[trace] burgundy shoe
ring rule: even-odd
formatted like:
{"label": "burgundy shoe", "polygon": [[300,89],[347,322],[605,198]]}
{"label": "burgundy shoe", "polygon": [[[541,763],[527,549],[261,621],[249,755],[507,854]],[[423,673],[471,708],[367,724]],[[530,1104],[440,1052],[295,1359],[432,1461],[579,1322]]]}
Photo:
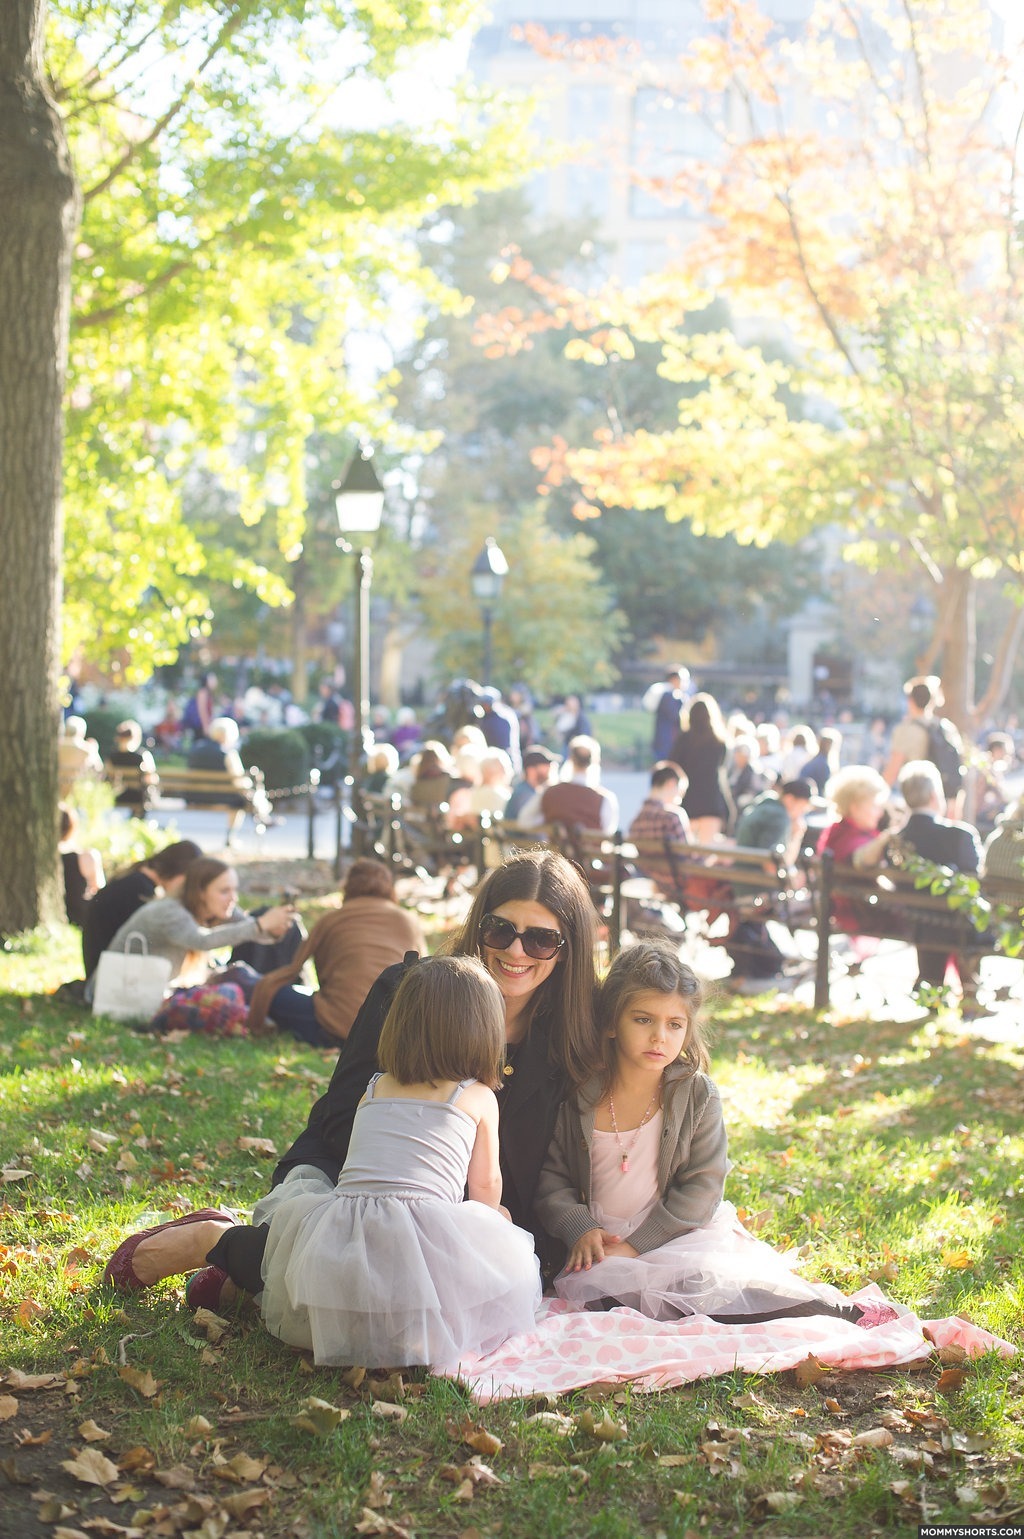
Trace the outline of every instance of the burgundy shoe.
{"label": "burgundy shoe", "polygon": [[878,1301],[869,1301],[864,1303],[858,1303],[858,1307],[862,1310],[861,1316],[855,1323],[858,1328],[871,1329],[890,1323],[899,1318],[898,1311],[888,1304]]}
{"label": "burgundy shoe", "polygon": [[210,1265],[196,1272],[187,1280],[185,1288],[185,1299],[186,1307],[193,1311],[203,1308],[216,1312],[220,1309],[222,1291],[230,1279],[226,1271],[215,1265]]}
{"label": "burgundy shoe", "polygon": [[206,1208],[185,1215],[180,1218],[151,1227],[128,1238],[116,1249],[107,1264],[102,1275],[102,1280],[120,1291],[129,1292],[141,1291],[151,1285],[140,1280],[135,1273],[132,1260],[136,1249],[143,1239],[166,1230],[205,1220],[219,1220],[231,1223],[236,1221],[235,1216],[223,1210]]}

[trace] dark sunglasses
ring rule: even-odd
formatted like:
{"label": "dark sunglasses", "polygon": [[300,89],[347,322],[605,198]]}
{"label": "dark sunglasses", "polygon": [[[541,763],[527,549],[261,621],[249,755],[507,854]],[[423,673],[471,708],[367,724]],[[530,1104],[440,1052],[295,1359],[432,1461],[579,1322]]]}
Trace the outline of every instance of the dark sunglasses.
{"label": "dark sunglasses", "polygon": [[542,927],[530,926],[520,932],[511,921],[491,913],[484,915],[480,925],[480,941],[487,949],[506,950],[518,939],[525,954],[534,960],[551,960],[566,944],[565,938],[558,930]]}

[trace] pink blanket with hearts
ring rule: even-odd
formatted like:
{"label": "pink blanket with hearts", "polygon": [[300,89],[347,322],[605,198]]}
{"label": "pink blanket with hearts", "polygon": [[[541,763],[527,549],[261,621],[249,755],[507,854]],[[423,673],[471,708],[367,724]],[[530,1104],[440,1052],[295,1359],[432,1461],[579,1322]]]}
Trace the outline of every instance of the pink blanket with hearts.
{"label": "pink blanket with hearts", "polygon": [[[789,1370],[812,1354],[824,1365],[847,1370],[893,1367],[928,1357],[935,1347],[959,1346],[971,1357],[993,1350],[1010,1357],[1016,1350],[1011,1344],[957,1316],[929,1321],[898,1305],[898,1319],[869,1329],[824,1316],[779,1319],[766,1324],[722,1325],[698,1314],[673,1322],[657,1322],[625,1307],[601,1313],[578,1310],[558,1299],[544,1299],[533,1332],[512,1337],[493,1353],[464,1359],[456,1376],[469,1387],[477,1403],[541,1393],[564,1394],[595,1382],[630,1383],[639,1390],[663,1389],[734,1371],[765,1373]],[[874,1283],[851,1296],[854,1302],[885,1301]]]}

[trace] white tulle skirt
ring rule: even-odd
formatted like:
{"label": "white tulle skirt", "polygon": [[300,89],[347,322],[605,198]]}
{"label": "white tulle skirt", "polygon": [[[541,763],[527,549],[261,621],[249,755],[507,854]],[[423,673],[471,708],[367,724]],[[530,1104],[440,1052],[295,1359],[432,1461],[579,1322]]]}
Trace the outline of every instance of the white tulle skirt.
{"label": "white tulle skirt", "polygon": [[[609,1256],[586,1271],[559,1274],[554,1287],[559,1296],[581,1306],[610,1298],[656,1320],[670,1320],[684,1315],[750,1316],[819,1303],[831,1308],[848,1306],[849,1302],[838,1289],[828,1284],[810,1282],[793,1272],[791,1261],[742,1227],[732,1203],[723,1200],[710,1223],[635,1258]],[[623,1226],[608,1218],[604,1227],[621,1234]]]}
{"label": "white tulle skirt", "polygon": [[513,1334],[532,1329],[542,1290],[532,1237],[483,1204],[389,1194],[385,1197],[297,1190],[289,1200],[279,1200],[271,1217],[260,1306],[266,1327],[286,1343],[313,1351],[317,1364],[392,1367],[421,1364],[453,1371],[467,1353],[487,1353]]}

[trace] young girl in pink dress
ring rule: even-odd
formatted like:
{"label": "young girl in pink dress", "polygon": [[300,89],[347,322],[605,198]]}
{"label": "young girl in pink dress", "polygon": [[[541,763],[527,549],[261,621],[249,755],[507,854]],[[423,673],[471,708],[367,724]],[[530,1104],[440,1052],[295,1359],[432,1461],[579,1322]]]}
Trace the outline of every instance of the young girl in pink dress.
{"label": "young girl in pink dress", "polygon": [[700,981],[667,942],[640,942],[620,952],[608,974],[598,1004],[598,1026],[605,1041],[606,1067],[563,1105],[538,1189],[536,1210],[543,1224],[569,1247],[568,1261],[554,1284],[559,1296],[588,1308],[608,1308],[620,1303],[660,1321],[701,1313],[724,1323],[752,1323],[786,1316],[829,1315],[869,1327],[897,1317],[889,1305],[854,1305],[832,1285],[810,1282],[794,1273],[784,1257],[742,1228],[732,1204],[722,1198],[730,1164],[720,1098],[707,1072],[709,1057],[699,1016],[703,998]]}
{"label": "young girl in pink dress", "polygon": [[505,1009],[497,985],[475,957],[431,957],[407,969],[381,1030],[377,1057],[384,1072],[373,1076],[356,1112],[346,1162],[333,1192],[302,1190],[277,1205],[269,1224],[259,1305],[267,1329],[290,1345],[312,1350],[319,1365],[430,1365],[453,1370],[467,1353],[490,1351],[512,1333],[532,1329],[540,1294],[539,1268],[531,1235],[513,1225],[500,1205],[502,1184],[498,1163],[498,1104],[492,1087],[498,1083],[505,1050]]}

